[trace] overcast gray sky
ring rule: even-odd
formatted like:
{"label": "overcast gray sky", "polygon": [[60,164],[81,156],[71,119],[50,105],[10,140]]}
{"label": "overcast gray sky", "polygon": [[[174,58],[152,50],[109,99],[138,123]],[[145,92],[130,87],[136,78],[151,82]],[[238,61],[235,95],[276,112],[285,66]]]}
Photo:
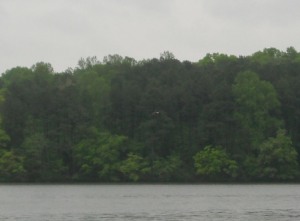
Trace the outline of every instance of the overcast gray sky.
{"label": "overcast gray sky", "polygon": [[0,73],[15,66],[23,66],[30,67],[37,62],[42,61],[51,63],[55,71],[59,72],[71,67],[75,67],[80,57],[97,56],[99,60],[109,54],[118,54],[135,58],[137,60],[159,57],[160,53],[166,50],[171,51],[177,59],[184,60],[197,61],[207,53],[217,52],[238,55],[249,55],[264,48],[273,47],[283,50],[290,46],[300,49],[300,0],[295,0],[0,0]]}

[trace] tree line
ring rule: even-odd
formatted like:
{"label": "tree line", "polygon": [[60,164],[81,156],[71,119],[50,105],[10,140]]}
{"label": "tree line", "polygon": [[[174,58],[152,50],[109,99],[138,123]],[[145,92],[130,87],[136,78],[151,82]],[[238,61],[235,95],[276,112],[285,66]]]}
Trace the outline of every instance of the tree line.
{"label": "tree line", "polygon": [[137,61],[133,58],[116,55],[108,55],[100,62],[95,56],[79,60],[78,66],[60,73],[55,73],[51,65],[43,62],[37,63],[30,68],[22,67],[15,67],[2,74],[0,81],[0,181],[5,182],[193,182],[216,181],[299,181],[300,121],[300,53],[290,46],[285,52],[274,48],[267,48],[248,56],[236,56],[216,53],[208,54],[197,62],[178,61],[171,52],[163,52],[159,58]]}

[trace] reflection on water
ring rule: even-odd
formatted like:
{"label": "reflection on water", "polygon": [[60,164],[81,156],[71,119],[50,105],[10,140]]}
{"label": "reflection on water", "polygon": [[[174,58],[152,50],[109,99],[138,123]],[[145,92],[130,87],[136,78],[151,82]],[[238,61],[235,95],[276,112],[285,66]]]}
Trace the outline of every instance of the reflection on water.
{"label": "reflection on water", "polygon": [[300,185],[0,185],[0,220],[39,221],[70,221],[121,220],[150,220],[201,220],[205,221],[210,220],[250,220],[287,220],[300,220]]}

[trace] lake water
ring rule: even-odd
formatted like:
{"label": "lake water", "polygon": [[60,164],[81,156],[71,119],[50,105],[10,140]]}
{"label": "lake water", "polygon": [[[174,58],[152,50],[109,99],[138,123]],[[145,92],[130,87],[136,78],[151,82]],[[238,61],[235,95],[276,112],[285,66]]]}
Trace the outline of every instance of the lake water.
{"label": "lake water", "polygon": [[0,185],[0,220],[11,221],[15,220],[22,221],[95,221],[101,220],[123,221],[127,220],[150,221],[166,220],[179,221],[183,220],[212,221],[216,220],[229,221],[255,221],[274,220],[278,221],[283,220],[289,221],[294,220],[300,220],[300,185]]}

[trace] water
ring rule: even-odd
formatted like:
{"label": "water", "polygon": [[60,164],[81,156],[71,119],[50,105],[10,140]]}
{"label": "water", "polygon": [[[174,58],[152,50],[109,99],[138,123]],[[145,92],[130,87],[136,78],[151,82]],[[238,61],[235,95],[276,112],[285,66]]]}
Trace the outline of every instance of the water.
{"label": "water", "polygon": [[300,185],[0,185],[0,220],[11,221],[89,221],[103,220],[122,221],[128,220],[149,221],[167,220],[178,221],[176,220],[219,221],[255,221],[274,220],[278,221],[283,220],[300,220]]}

